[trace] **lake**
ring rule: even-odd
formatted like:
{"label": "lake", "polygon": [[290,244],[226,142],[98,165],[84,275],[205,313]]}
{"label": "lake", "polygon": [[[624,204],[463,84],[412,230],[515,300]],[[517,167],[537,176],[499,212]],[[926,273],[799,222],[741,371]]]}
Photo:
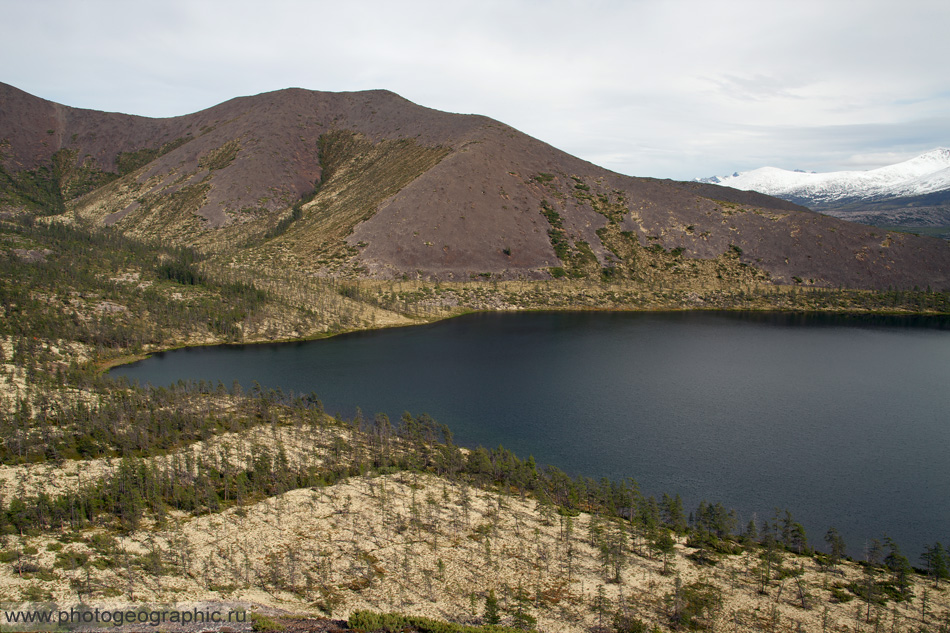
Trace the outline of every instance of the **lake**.
{"label": "lake", "polygon": [[703,499],[736,509],[742,527],[754,513],[759,521],[786,507],[807,529],[810,545],[824,549],[823,536],[830,525],[838,528],[853,556],[860,556],[867,538],[893,537],[915,565],[925,544],[950,542],[950,318],[813,316],[780,314],[686,312],[682,313],[559,313],[475,314],[424,326],[349,334],[325,340],[297,343],[192,348],[166,352],[109,373],[164,386],[183,379],[259,384],[305,393],[316,392],[328,411],[351,417],[359,406],[367,416],[382,411],[396,419],[405,411],[428,414],[450,427],[461,445],[505,446],[520,455],[589,477],[636,478],[644,494],[680,493],[689,512]]}

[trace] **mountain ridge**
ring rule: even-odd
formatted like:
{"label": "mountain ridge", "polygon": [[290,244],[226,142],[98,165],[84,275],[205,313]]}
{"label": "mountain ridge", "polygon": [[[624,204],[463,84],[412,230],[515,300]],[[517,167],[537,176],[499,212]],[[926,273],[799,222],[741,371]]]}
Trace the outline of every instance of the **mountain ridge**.
{"label": "mountain ridge", "polygon": [[777,196],[841,219],[884,228],[895,227],[914,232],[921,231],[950,240],[950,149],[940,147],[906,161],[872,170],[811,173],[766,167],[725,177],[702,178],[699,182],[718,183],[746,190],[753,190]]}
{"label": "mountain ridge", "polygon": [[875,200],[894,197],[926,195],[950,189],[950,148],[937,148],[914,158],[898,163],[866,171],[805,172],[800,170],[792,171],[768,166],[745,172],[736,172],[732,176],[704,178],[698,181],[733,187],[744,190],[752,190],[789,199],[807,200],[814,207],[834,206],[858,200]]}
{"label": "mountain ridge", "polygon": [[0,208],[113,226],[137,239],[195,248],[216,258],[216,266],[292,270],[302,275],[381,279],[416,278],[439,280],[580,278],[650,285],[689,284],[736,290],[750,274],[756,282],[857,288],[950,287],[950,251],[945,243],[896,233],[882,233],[822,216],[785,201],[713,185],[624,176],[586,162],[485,116],[445,113],[420,106],[386,90],[331,94],[295,88],[237,98],[192,114],[160,119],[69,108],[0,84],[0,150],[6,185],[0,188]]}

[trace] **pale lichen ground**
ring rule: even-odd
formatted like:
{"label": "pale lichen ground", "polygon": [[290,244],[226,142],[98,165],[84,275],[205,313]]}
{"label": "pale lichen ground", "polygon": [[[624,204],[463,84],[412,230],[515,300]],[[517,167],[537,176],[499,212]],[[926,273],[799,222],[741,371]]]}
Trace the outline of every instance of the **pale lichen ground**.
{"label": "pale lichen ground", "polygon": [[[349,433],[338,427],[318,426],[276,426],[259,426],[246,431],[219,434],[204,441],[194,442],[176,451],[141,460],[160,467],[191,458],[193,462],[203,458],[228,464],[237,469],[248,468],[265,447],[281,446],[290,468],[319,467],[324,464],[326,451],[322,449],[328,446],[337,438],[349,437]],[[121,462],[120,458],[101,458],[85,460],[69,460],[16,465],[0,465],[0,506],[5,506],[13,498],[21,498],[45,493],[52,496],[76,493],[79,489],[115,472]]]}
{"label": "pale lichen ground", "polygon": [[[23,558],[46,573],[18,575],[11,563],[0,566],[0,597],[11,602],[45,595],[60,604],[76,603],[81,591],[87,603],[109,607],[133,603],[187,604],[208,601],[240,602],[305,613],[331,613],[340,618],[357,609],[396,611],[458,621],[478,621],[487,592],[493,589],[509,614],[519,587],[529,598],[529,608],[543,631],[586,631],[599,622],[596,606],[599,593],[613,612],[621,603],[646,622],[668,626],[665,597],[673,591],[677,576],[683,585],[701,579],[719,586],[726,600],[714,617],[716,630],[837,631],[918,630],[926,579],[915,578],[912,602],[872,609],[881,629],[865,622],[865,607],[859,598],[843,605],[830,600],[830,585],[862,577],[858,565],[845,564],[839,574],[822,573],[811,558],[786,556],[786,566],[803,566],[810,599],[806,610],[792,579],[774,583],[761,595],[754,570],[759,560],[748,554],[726,557],[715,567],[702,567],[685,558],[692,550],[678,543],[669,574],[664,574],[662,560],[631,554],[619,584],[606,581],[598,550],[589,544],[590,515],[583,514],[569,520],[527,498],[506,496],[428,475],[400,473],[375,477],[355,477],[328,487],[294,490],[252,505],[195,517],[175,515],[162,526],[148,525],[128,535],[114,533],[111,545],[100,528],[77,535],[8,537],[5,551],[36,552]],[[930,623],[948,617],[946,584],[941,591],[926,590]],[[68,553],[91,556],[86,568],[70,569],[56,558]]]}

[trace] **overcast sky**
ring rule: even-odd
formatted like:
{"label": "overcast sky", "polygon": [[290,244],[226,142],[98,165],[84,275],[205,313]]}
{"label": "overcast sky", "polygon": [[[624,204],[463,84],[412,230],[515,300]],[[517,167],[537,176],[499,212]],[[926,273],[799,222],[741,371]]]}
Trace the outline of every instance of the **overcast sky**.
{"label": "overcast sky", "polygon": [[0,80],[36,95],[71,106],[159,117],[191,113],[231,98],[289,87],[334,91],[386,88],[429,108],[491,116],[570,153],[624,174],[685,179],[768,166],[821,171],[872,168],[902,160],[939,146],[950,146],[950,3],[944,0],[702,1],[416,1],[164,0],[160,1],[0,0],[4,26],[0,44]]}

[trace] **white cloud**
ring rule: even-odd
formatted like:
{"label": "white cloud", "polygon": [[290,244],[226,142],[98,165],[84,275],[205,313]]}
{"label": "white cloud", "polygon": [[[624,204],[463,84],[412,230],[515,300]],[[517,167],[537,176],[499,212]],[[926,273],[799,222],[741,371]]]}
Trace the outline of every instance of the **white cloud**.
{"label": "white cloud", "polygon": [[71,105],[154,116],[185,114],[237,96],[294,86],[318,90],[390,89],[427,107],[492,116],[560,148],[615,170],[636,175],[688,178],[773,164],[811,169],[843,169],[950,144],[950,76],[943,70],[950,48],[944,29],[950,22],[950,4],[943,2],[836,1],[608,1],[316,2],[300,0],[143,2],[48,0],[4,3],[6,30],[0,49],[5,81],[36,95]]}

